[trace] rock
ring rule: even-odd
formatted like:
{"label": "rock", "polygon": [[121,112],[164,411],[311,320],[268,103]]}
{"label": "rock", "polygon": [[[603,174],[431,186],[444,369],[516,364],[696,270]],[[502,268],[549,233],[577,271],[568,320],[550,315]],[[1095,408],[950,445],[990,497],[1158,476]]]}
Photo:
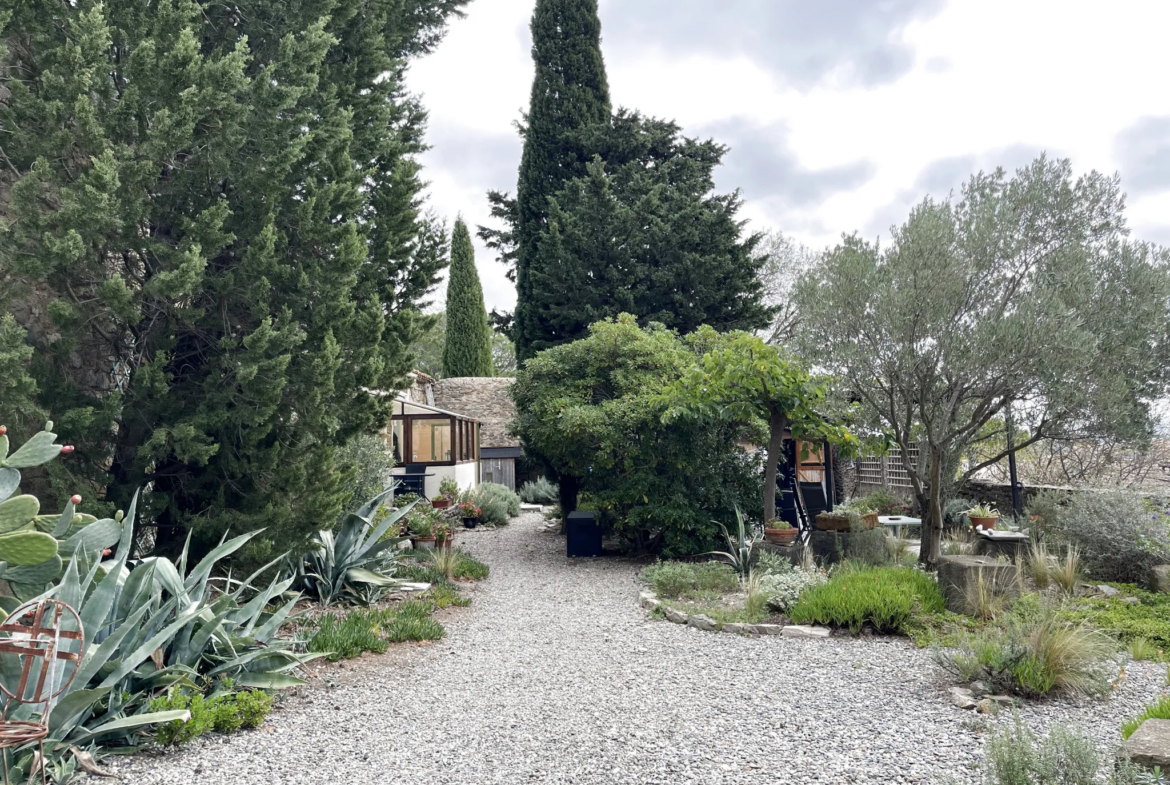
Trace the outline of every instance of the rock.
{"label": "rock", "polygon": [[1129,597],[1125,597],[1120,600],[1120,602],[1128,604],[1140,604],[1140,598],[1131,596]]}
{"label": "rock", "polygon": [[1170,564],[1154,566],[1151,570],[1149,581],[1149,589],[1154,592],[1170,593]]}
{"label": "rock", "polygon": [[989,698],[985,698],[979,701],[974,705],[977,711],[982,714],[993,714],[998,713],[999,708],[999,704]]}
{"label": "rock", "polygon": [[803,625],[790,625],[782,627],[782,637],[789,638],[826,638],[830,636],[831,632],[828,628]]}
{"label": "rock", "polygon": [[679,624],[686,624],[688,621],[688,614],[669,607],[665,611],[665,618],[670,621]]}
{"label": "rock", "polygon": [[757,624],[759,625],[754,625],[756,634],[763,635],[782,635],[784,625],[774,624]]}
{"label": "rock", "polygon": [[1013,564],[984,556],[942,556],[938,563],[938,582],[946,598],[946,607],[954,613],[972,614],[972,598],[976,591],[981,577],[984,586],[1011,597],[1018,596],[1020,589],[1018,572]]}
{"label": "rock", "polygon": [[409,539],[404,539],[396,546],[398,550],[402,551],[406,551],[413,550],[413,545]]}
{"label": "rock", "polygon": [[951,687],[950,694],[952,703],[959,708],[967,710],[975,708],[977,703],[971,690],[958,687]]}
{"label": "rock", "polygon": [[1009,706],[1016,704],[1016,700],[1014,697],[1007,695],[989,695],[985,698],[998,704]]}
{"label": "rock", "polygon": [[976,681],[971,683],[970,688],[971,692],[981,696],[985,696],[992,692],[992,687],[983,681]]}
{"label": "rock", "polygon": [[398,587],[399,590],[406,592],[423,592],[428,591],[431,587],[431,583],[421,582],[403,582]]}
{"label": "rock", "polygon": [[719,626],[717,622],[709,617],[701,614],[690,615],[687,621],[687,625],[703,631],[718,631]]}
{"label": "rock", "polygon": [[1106,597],[1113,597],[1121,594],[1119,589],[1103,584],[1094,587],[1097,592],[1104,595]]}
{"label": "rock", "polygon": [[644,591],[640,593],[640,603],[642,607],[648,610],[652,610],[662,604],[652,592]]}
{"label": "rock", "polygon": [[1157,766],[1165,769],[1170,767],[1170,720],[1154,719],[1146,719],[1122,746],[1123,750],[1134,763],[1149,767]]}
{"label": "rock", "polygon": [[727,633],[742,634],[744,635],[753,633],[753,625],[738,623],[729,623],[722,626],[721,631]]}
{"label": "rock", "polygon": [[542,505],[533,503],[521,503],[520,508],[522,512],[539,512],[543,509]]}

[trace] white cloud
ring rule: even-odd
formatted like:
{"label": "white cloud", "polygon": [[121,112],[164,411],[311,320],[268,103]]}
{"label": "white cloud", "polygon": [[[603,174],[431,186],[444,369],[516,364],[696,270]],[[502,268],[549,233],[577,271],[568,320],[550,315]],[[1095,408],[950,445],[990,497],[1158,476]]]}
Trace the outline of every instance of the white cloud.
{"label": "white cloud", "polygon": [[[1016,166],[1036,151],[1071,157],[1076,170],[1122,171],[1122,181],[1147,182],[1153,175],[1150,156],[1128,155],[1122,134],[1144,118],[1170,118],[1170,94],[1160,82],[1170,70],[1170,51],[1162,40],[1170,24],[1170,2],[1151,0],[1103,4],[1086,0],[952,0],[942,4],[901,0],[857,23],[847,10],[869,12],[870,0],[825,0],[813,14],[805,0],[730,0],[717,4],[683,0],[696,22],[655,27],[629,5],[643,0],[602,0],[603,47],[614,102],[680,122],[688,133],[699,135],[709,129],[732,147],[722,187],[744,186],[745,213],[757,228],[778,227],[813,247],[833,243],[842,231],[882,231],[929,191],[938,196],[965,178],[964,167]],[[527,103],[532,73],[527,26],[533,0],[475,0],[435,53],[414,66],[409,83],[425,95],[435,149],[424,157],[434,208],[451,218],[460,211],[472,226],[489,221],[485,192],[490,188],[513,190],[521,145],[512,126]],[[1170,243],[1170,193],[1148,190],[1130,195],[1130,217],[1134,235]],[[477,247],[477,259],[489,307],[511,309],[515,291],[485,248]],[[800,44],[792,58],[771,50]],[[770,154],[760,146],[774,141]]]}

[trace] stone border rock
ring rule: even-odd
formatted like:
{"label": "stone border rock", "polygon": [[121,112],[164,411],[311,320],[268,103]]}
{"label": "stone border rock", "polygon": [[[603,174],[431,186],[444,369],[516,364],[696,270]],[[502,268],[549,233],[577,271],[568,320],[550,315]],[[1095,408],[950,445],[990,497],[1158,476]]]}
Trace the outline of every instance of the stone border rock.
{"label": "stone border rock", "polygon": [[757,624],[735,623],[722,624],[704,614],[688,614],[665,605],[652,591],[643,590],[640,594],[640,603],[643,608],[651,611],[659,607],[664,607],[664,618],[673,623],[689,626],[703,631],[731,633],[753,637],[766,636],[779,636],[789,638],[829,638],[832,632],[829,628],[805,625]]}

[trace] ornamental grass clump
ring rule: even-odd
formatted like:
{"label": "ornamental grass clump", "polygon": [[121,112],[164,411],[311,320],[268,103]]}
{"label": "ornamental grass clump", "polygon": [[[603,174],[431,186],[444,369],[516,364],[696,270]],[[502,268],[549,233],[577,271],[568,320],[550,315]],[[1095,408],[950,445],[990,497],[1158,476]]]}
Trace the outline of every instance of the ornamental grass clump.
{"label": "ornamental grass clump", "polygon": [[868,624],[881,633],[900,633],[917,614],[939,613],[946,609],[944,597],[933,577],[915,569],[898,567],[857,568],[845,563],[827,583],[807,588],[789,614],[795,623],[845,627],[855,634]]}

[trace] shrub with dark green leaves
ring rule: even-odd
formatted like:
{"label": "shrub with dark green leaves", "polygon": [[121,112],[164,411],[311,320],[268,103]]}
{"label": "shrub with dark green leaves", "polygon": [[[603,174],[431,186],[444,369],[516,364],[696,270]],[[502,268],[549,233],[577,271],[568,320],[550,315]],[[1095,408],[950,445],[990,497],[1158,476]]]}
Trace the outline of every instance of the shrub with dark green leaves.
{"label": "shrub with dark green leaves", "polygon": [[916,614],[942,612],[945,608],[945,600],[934,578],[916,569],[897,567],[857,568],[846,562],[826,583],[808,588],[790,612],[791,619],[798,624],[814,624],[847,628],[855,634],[868,624],[880,632],[901,633]]}
{"label": "shrub with dark green leaves", "polygon": [[737,591],[739,587],[739,580],[732,568],[720,562],[696,562],[660,561],[642,570],[641,579],[649,585],[659,597],[670,599],[712,597]]}
{"label": "shrub with dark green leaves", "polygon": [[328,614],[320,618],[317,629],[307,643],[307,650],[316,653],[323,653],[332,661],[357,657],[367,651],[381,653],[386,651],[387,643],[382,634],[387,623],[394,614],[391,610],[356,610],[342,616]]}
{"label": "shrub with dark green leaves", "polygon": [[186,710],[190,712],[190,719],[186,721],[172,721],[158,725],[155,734],[156,742],[164,746],[184,744],[213,730],[220,733],[231,733],[243,729],[254,729],[260,725],[272,709],[273,698],[261,690],[243,691],[206,697],[202,693],[189,694],[177,688],[173,688],[165,694],[151,701],[149,711],[154,712],[177,710]]}

